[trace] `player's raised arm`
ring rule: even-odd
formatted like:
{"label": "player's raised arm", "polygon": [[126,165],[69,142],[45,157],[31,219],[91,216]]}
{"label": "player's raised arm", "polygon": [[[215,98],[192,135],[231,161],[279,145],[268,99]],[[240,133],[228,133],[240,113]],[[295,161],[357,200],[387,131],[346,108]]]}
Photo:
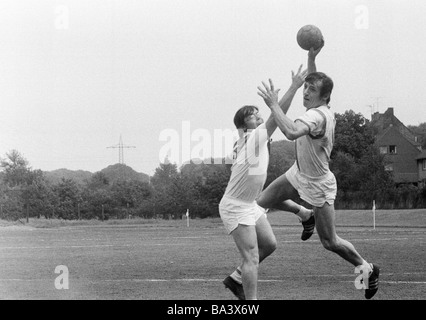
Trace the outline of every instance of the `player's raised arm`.
{"label": "player's raised arm", "polygon": [[[262,81],[264,88],[258,87],[259,91],[258,93],[264,100],[267,105],[271,110],[275,121],[278,126],[284,134],[289,140],[294,140],[303,135],[309,134],[309,129],[306,124],[299,121],[295,123],[289,118],[285,115],[278,102],[278,95],[279,89],[275,90],[272,80],[269,80],[269,86]],[[292,95],[294,96],[294,92]]]}
{"label": "player's raised arm", "polygon": [[302,70],[303,65],[300,65],[300,66],[296,74],[292,70],[292,83],[290,87],[286,93],[281,99],[279,102],[279,105],[282,110],[284,114],[286,114],[291,104],[293,98],[298,89],[304,84],[305,79],[307,75],[307,70]]}
{"label": "player's raised arm", "polygon": [[323,39],[322,42],[321,46],[317,49],[315,50],[313,47],[309,49],[308,54],[308,74],[312,73],[317,71],[316,66],[316,62],[315,64],[316,57],[319,53],[323,47],[325,43]]}
{"label": "player's raised arm", "polygon": [[[296,75],[292,70],[292,83],[290,87],[285,94],[278,103],[278,90],[274,90],[274,86],[272,80],[269,80],[270,88],[263,82],[264,87],[269,89],[272,93],[270,95],[266,95],[267,93],[263,88],[258,87],[259,91],[258,93],[264,100],[266,104],[270,107],[272,112],[269,118],[266,123],[266,128],[270,137],[278,125],[285,135],[284,126],[282,118],[287,112],[296,93],[298,89],[302,86],[307,75],[307,70],[302,71],[302,64],[297,71]],[[276,109],[275,112],[271,106],[276,103],[280,112]]]}

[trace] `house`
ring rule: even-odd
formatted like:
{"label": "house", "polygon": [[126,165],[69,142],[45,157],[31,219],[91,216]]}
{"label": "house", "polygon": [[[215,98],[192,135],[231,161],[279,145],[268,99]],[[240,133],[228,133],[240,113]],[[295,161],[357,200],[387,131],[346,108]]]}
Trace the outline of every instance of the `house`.
{"label": "house", "polygon": [[425,171],[420,171],[419,162],[423,159],[417,159],[422,154],[422,149],[417,137],[400,121],[395,117],[393,108],[389,108],[382,114],[377,112],[373,114],[371,124],[375,130],[376,142],[381,154],[385,155],[386,164],[385,169],[393,173],[395,183],[399,184],[404,183],[411,183],[416,185],[423,180],[421,173]]}
{"label": "house", "polygon": [[416,158],[418,167],[419,179],[419,186],[424,187],[426,184],[426,150],[423,150]]}

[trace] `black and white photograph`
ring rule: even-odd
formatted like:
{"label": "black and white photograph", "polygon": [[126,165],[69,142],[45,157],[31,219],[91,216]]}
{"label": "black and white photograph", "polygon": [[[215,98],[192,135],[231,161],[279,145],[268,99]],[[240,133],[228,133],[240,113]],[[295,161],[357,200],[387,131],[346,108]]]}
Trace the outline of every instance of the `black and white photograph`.
{"label": "black and white photograph", "polygon": [[143,304],[161,317],[265,316],[267,306],[262,301],[306,301],[426,300],[426,102],[423,96],[426,74],[426,2],[422,0],[57,0],[0,0],[0,300],[122,300],[162,302],[156,305]]}

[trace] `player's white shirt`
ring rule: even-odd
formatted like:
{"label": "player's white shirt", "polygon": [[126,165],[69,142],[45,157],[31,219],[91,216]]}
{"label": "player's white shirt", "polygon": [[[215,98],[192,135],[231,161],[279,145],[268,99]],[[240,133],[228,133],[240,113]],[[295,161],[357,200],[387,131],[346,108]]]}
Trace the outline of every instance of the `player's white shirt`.
{"label": "player's white shirt", "polygon": [[234,146],[233,155],[232,173],[227,187],[224,196],[235,198],[249,202],[253,202],[263,189],[267,176],[267,170],[269,161],[268,138],[265,122],[253,130],[248,131],[246,135],[238,140]]}
{"label": "player's white shirt", "polygon": [[311,177],[317,177],[322,176],[330,172],[329,167],[330,156],[333,147],[334,139],[335,119],[334,114],[327,105],[324,105],[319,107],[310,109],[303,115],[297,118],[295,121],[301,121],[307,125],[310,130],[309,134],[298,138],[296,141],[296,163],[300,172],[305,175]]}

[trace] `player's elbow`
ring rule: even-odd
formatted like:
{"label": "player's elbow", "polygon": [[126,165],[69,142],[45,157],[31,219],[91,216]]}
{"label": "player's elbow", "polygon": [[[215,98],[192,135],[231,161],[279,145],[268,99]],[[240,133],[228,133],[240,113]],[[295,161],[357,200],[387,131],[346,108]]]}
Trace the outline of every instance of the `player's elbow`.
{"label": "player's elbow", "polygon": [[290,131],[286,132],[284,132],[284,134],[288,140],[293,141],[297,139],[298,138],[298,134],[297,136],[296,132]]}

